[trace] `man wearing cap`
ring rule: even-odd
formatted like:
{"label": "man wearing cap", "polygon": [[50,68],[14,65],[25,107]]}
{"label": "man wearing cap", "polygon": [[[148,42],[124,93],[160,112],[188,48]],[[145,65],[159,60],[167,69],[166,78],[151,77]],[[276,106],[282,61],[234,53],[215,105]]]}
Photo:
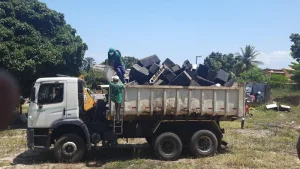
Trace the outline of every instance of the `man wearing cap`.
{"label": "man wearing cap", "polygon": [[125,68],[120,51],[118,50],[113,49],[115,48],[110,48],[108,52],[108,64],[113,67],[121,81],[122,81],[123,84],[125,84],[124,73],[125,75]]}
{"label": "man wearing cap", "polygon": [[111,102],[112,100],[115,104],[115,110],[117,117],[117,122],[119,122],[120,118],[120,112],[121,104],[123,99],[123,95],[122,90],[124,89],[124,85],[121,83],[119,83],[119,77],[117,76],[113,76],[112,79],[112,81],[109,86],[110,90],[110,94]]}

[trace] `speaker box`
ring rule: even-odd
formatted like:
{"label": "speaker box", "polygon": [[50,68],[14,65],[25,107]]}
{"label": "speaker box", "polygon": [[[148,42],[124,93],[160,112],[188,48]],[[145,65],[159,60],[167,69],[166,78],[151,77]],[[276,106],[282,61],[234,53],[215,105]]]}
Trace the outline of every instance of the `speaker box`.
{"label": "speaker box", "polygon": [[154,86],[161,85],[165,85],[164,81],[162,79],[158,79],[154,84]]}
{"label": "speaker box", "polygon": [[177,65],[175,65],[170,68],[172,72],[178,75],[181,73],[181,69],[179,65],[175,64]]}
{"label": "speaker box", "polygon": [[169,83],[176,77],[176,74],[171,71],[168,67],[165,67],[165,69],[162,73],[160,77],[160,79],[163,79],[167,85]]}
{"label": "speaker box", "polygon": [[200,86],[210,86],[214,85],[214,82],[210,81],[199,76],[197,76],[196,81]]}
{"label": "speaker box", "polygon": [[200,86],[195,80],[191,80],[189,87],[190,86]]}
{"label": "speaker box", "polygon": [[130,86],[140,85],[136,82],[136,81],[132,81],[127,84]]}
{"label": "speaker box", "polygon": [[215,76],[214,83],[218,84],[216,83],[218,83],[222,85],[224,85],[227,81],[229,77],[230,74],[226,72],[221,69],[217,72],[216,78]]}
{"label": "speaker box", "polygon": [[197,72],[195,71],[189,70],[187,71],[186,71],[193,80],[196,80],[197,78]]}
{"label": "speaker box", "polygon": [[162,64],[170,68],[170,67],[175,66],[175,63],[168,58],[162,63]]}
{"label": "speaker box", "polygon": [[149,75],[149,70],[144,67],[142,67],[137,64],[136,64],[131,68],[130,75],[130,81],[135,81],[139,84],[143,84],[149,80],[150,79],[149,77],[150,73]]}
{"label": "speaker box", "polygon": [[154,63],[158,64],[160,63],[160,59],[156,56],[158,55],[153,55],[149,56],[139,60],[138,62],[138,66],[139,65],[143,67],[150,68]]}
{"label": "speaker box", "polygon": [[234,79],[231,79],[223,85],[226,87],[232,87],[235,82],[238,82]]}
{"label": "speaker box", "polygon": [[188,61],[190,60],[185,60],[182,66],[182,69],[185,70],[191,70],[192,68],[192,64]]}
{"label": "speaker box", "polygon": [[198,76],[199,76],[206,79],[208,77],[209,67],[205,66],[206,65],[199,64],[197,70],[197,72]]}
{"label": "speaker box", "polygon": [[210,70],[208,73],[208,75],[207,80],[212,81],[214,80],[217,75],[218,74],[214,71]]}
{"label": "speaker box", "polygon": [[158,64],[154,63],[154,65],[153,63],[149,70],[150,76],[152,76],[159,70],[160,66]]}
{"label": "speaker box", "polygon": [[183,71],[182,73],[172,80],[169,84],[169,85],[184,86],[189,86],[192,79],[186,71]]}

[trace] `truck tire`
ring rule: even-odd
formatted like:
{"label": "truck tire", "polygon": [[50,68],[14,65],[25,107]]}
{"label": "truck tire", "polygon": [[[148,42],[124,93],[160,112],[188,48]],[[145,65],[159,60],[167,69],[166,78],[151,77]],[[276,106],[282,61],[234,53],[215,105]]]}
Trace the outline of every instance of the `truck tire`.
{"label": "truck tire", "polygon": [[300,158],[300,135],[298,138],[298,141],[296,145],[296,149],[299,160]]}
{"label": "truck tire", "polygon": [[208,130],[200,130],[193,135],[190,141],[189,149],[191,153],[198,157],[200,156],[204,157],[209,156],[214,156],[217,151],[218,145],[218,141],[215,135],[215,134]]}
{"label": "truck tire", "polygon": [[180,138],[175,134],[170,132],[160,134],[155,140],[154,145],[154,150],[157,157],[163,160],[169,161],[171,160],[175,160],[180,156],[182,149],[182,143]]}
{"label": "truck tire", "polygon": [[72,163],[80,161],[82,157],[83,157],[86,150],[86,147],[84,142],[82,138],[75,134],[68,134],[60,137],[57,141],[54,146],[54,155],[57,160],[57,161],[61,162]]}

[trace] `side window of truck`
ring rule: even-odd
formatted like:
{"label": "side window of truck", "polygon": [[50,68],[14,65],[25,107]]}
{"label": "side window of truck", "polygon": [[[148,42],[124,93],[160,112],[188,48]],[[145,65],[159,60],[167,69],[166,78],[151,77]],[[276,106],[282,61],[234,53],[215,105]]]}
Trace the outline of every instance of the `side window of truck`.
{"label": "side window of truck", "polygon": [[63,101],[64,91],[64,84],[62,83],[52,83],[54,84],[48,83],[50,84],[41,84],[40,89],[39,87],[38,98],[38,104],[51,104],[60,103]]}

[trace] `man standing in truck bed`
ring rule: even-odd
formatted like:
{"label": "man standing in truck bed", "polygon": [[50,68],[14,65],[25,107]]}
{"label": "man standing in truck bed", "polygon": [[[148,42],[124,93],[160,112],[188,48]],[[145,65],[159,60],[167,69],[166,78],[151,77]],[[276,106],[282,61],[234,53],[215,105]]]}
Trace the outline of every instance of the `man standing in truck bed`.
{"label": "man standing in truck bed", "polygon": [[125,73],[125,68],[120,51],[118,50],[113,49],[115,48],[110,48],[108,52],[108,64],[113,67],[118,76],[122,82],[124,85],[125,83],[124,75]]}
{"label": "man standing in truck bed", "polygon": [[112,77],[113,81],[112,81],[109,86],[110,90],[110,93],[111,101],[115,103],[115,114],[117,118],[117,122],[119,122],[120,118],[120,112],[121,104],[123,99],[123,95],[122,90],[124,89],[124,85],[120,83],[119,82],[119,78],[118,76],[114,76]]}

